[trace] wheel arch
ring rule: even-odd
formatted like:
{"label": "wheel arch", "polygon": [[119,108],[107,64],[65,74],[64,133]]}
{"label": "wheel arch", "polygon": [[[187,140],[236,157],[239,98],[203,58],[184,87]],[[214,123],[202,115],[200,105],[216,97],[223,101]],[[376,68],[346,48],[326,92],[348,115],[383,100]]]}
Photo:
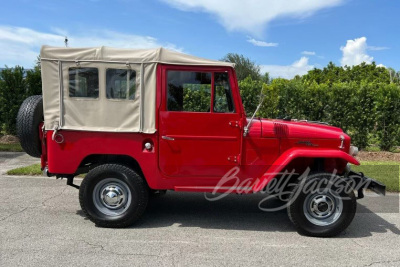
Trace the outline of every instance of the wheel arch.
{"label": "wheel arch", "polygon": [[89,172],[92,169],[97,166],[105,164],[118,164],[123,165],[130,168],[139,174],[145,181],[148,186],[148,183],[141,166],[137,160],[133,157],[129,155],[119,154],[90,154],[85,157],[81,162],[76,172],[77,175],[80,174]]}
{"label": "wheel arch", "polygon": [[[310,170],[328,170],[337,168],[338,166],[343,167],[348,163],[356,165],[360,164],[356,159],[343,151],[331,149],[301,149],[293,148],[288,150],[281,154],[278,158],[256,182],[253,186],[253,191],[256,192],[261,191],[271,180],[279,175],[285,168],[298,166],[298,163],[304,161],[312,162]],[[305,167],[309,167],[306,164]]]}

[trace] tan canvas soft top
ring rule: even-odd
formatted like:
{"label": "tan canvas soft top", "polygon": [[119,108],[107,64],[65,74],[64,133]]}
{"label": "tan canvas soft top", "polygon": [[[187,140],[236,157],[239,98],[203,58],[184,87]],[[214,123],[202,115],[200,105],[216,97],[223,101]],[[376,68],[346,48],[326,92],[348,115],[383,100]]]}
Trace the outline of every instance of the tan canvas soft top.
{"label": "tan canvas soft top", "polygon": [[[41,59],[45,129],[63,129],[97,131],[155,133],[156,68],[158,63],[178,65],[217,66],[234,67],[233,63],[204,59],[162,48],[154,49],[121,49],[105,47],[83,48],[73,48],[42,46],[40,55]],[[136,90],[134,100],[123,100],[107,99],[105,91],[106,71],[109,69],[118,69],[134,71],[136,75]],[[70,68],[94,68],[98,69],[99,91],[99,98],[74,98],[69,96],[69,72]]]}

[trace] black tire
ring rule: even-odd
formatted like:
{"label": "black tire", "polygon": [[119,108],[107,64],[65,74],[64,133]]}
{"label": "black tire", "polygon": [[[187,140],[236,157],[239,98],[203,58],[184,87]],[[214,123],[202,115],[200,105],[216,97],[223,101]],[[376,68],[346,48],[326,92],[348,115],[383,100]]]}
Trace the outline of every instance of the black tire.
{"label": "black tire", "polygon": [[[355,216],[357,205],[356,198],[353,190],[348,185],[346,181],[339,177],[328,173],[315,173],[309,175],[303,183],[300,182],[292,194],[288,211],[289,217],[299,234],[317,237],[329,237],[336,236],[347,228],[350,224]],[[332,214],[325,217],[317,217],[330,208],[326,208],[331,206]],[[324,196],[320,197],[321,193],[327,195],[326,199],[319,203],[318,200],[324,199]],[[307,207],[318,207],[320,205],[322,212],[317,208],[316,211],[311,208],[307,209]],[[316,185],[313,190],[306,190]],[[327,205],[328,202],[336,204],[331,205]],[[329,184],[330,181],[336,182]],[[333,202],[328,201],[330,198]]]}
{"label": "black tire", "polygon": [[[120,228],[130,226],[140,218],[144,212],[147,206],[149,197],[148,192],[148,188],[143,178],[134,171],[126,166],[115,164],[105,164],[97,167],[90,171],[82,181],[79,192],[79,199],[82,210],[90,220],[100,227],[115,228]],[[116,209],[116,206],[110,209],[107,205],[106,201],[100,197],[104,196],[104,192],[115,192],[115,188],[122,189],[125,194],[122,202],[118,203],[121,208]],[[109,191],[110,187],[113,190]],[[128,200],[130,195],[130,200]]]}
{"label": "black tire", "polygon": [[36,157],[40,158],[42,152],[42,148],[40,139],[39,134],[39,125],[43,120],[43,101],[41,95],[36,95],[26,98],[20,107],[17,117],[17,135],[20,141],[22,147],[25,152],[32,157]]}

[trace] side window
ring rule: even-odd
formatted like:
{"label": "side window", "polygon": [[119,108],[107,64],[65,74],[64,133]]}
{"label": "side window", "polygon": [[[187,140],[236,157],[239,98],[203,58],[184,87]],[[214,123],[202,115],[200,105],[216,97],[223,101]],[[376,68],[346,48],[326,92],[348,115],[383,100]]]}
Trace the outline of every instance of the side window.
{"label": "side window", "polygon": [[106,95],[108,99],[124,99],[131,100],[135,99],[136,85],[136,73],[134,70],[120,69],[106,69]]}
{"label": "side window", "polygon": [[99,83],[98,68],[69,68],[69,97],[90,98],[98,98],[99,94]]}
{"label": "side window", "polygon": [[214,112],[223,113],[234,113],[235,111],[233,99],[232,94],[232,92],[229,81],[229,77],[228,73],[223,72],[221,73],[215,73],[214,84],[215,91],[214,94],[213,106]]}
{"label": "side window", "polygon": [[211,80],[212,74],[208,72],[177,71],[167,71],[167,110],[170,111],[204,112],[210,112],[211,96]]}

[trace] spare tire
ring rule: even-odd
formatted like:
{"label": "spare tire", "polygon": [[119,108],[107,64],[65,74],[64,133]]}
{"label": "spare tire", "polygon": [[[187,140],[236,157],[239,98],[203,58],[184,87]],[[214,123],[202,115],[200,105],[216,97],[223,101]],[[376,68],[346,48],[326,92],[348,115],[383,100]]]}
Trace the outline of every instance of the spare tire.
{"label": "spare tire", "polygon": [[23,149],[26,153],[33,157],[40,157],[42,153],[42,148],[40,139],[39,134],[39,125],[43,120],[43,101],[41,95],[35,95],[29,97],[25,99],[20,108],[17,117],[17,134]]}

